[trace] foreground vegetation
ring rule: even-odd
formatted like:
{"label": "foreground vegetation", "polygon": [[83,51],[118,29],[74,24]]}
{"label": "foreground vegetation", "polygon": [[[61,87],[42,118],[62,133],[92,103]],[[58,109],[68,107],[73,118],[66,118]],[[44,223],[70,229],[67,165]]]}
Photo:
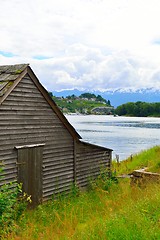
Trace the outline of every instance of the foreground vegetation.
{"label": "foreground vegetation", "polygon": [[[130,186],[130,179],[123,179],[117,180],[113,175],[111,179],[107,179],[107,178],[103,171],[95,182],[91,182],[89,191],[79,192],[77,188],[73,187],[70,194],[68,197],[60,196],[56,199],[39,206],[34,210],[29,210],[25,211],[20,220],[13,225],[13,231],[8,233],[3,234],[2,239],[41,239],[46,240],[57,239],[89,239],[96,239],[135,240],[160,239],[160,197],[159,184],[153,183],[148,184],[145,188],[140,188],[137,186]],[[136,168],[149,166],[160,172],[160,147],[155,147],[151,149],[143,152],[119,164],[114,163],[114,169],[118,174],[123,173],[129,173]]]}
{"label": "foreground vegetation", "polygon": [[147,171],[156,172],[156,173],[160,173],[160,146],[156,146],[152,148],[151,149],[140,152],[140,153],[133,156],[132,155],[127,159],[123,161],[118,164],[114,160],[112,165],[113,171],[116,170],[117,175],[122,174],[130,174],[134,171],[133,170],[144,168],[147,168]]}

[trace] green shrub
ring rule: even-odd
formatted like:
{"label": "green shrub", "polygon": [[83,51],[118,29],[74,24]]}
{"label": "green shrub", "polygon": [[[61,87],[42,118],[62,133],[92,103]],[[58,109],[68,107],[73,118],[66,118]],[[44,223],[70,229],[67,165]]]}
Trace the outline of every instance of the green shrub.
{"label": "green shrub", "polygon": [[16,184],[15,182],[11,182],[7,184],[3,184],[0,188],[0,237],[2,232],[9,230],[13,223],[19,219],[23,212],[26,208],[28,202],[31,202],[31,198],[27,194],[22,192],[22,184]]}
{"label": "green shrub", "polygon": [[99,176],[94,180],[92,180],[90,181],[90,185],[91,189],[97,189],[97,188],[101,189],[105,191],[109,191],[112,186],[118,183],[118,179],[116,178],[116,174],[112,173],[113,174],[109,174],[108,170],[102,169]]}

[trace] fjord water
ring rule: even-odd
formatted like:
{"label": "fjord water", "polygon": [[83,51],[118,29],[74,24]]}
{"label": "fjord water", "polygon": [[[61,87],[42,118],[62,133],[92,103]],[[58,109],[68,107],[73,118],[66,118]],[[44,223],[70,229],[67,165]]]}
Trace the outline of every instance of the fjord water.
{"label": "fjord water", "polygon": [[141,151],[149,148],[156,145],[160,145],[160,118],[140,117],[122,117],[118,116],[118,117],[102,115],[67,115],[66,117],[83,139],[91,143],[113,149],[113,160],[116,154],[119,155],[120,160],[124,160],[132,154],[135,154]]}

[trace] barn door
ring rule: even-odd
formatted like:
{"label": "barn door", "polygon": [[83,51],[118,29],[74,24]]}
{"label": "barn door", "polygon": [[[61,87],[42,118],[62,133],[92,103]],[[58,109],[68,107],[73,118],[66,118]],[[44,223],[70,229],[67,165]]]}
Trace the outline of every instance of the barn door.
{"label": "barn door", "polygon": [[18,147],[16,147],[18,151],[18,159],[17,163],[18,169],[18,182],[23,184],[22,187],[24,192],[32,196],[31,197],[32,201],[32,205],[33,207],[40,203],[42,199],[42,159],[43,149],[43,145],[37,145],[39,146],[31,145],[30,146]]}

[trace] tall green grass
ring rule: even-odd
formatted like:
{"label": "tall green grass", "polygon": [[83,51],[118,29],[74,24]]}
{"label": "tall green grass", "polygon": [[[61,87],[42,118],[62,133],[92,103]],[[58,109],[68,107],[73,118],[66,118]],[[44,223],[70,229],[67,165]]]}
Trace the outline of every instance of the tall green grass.
{"label": "tall green grass", "polygon": [[[92,188],[88,191],[84,192],[79,192],[75,187],[67,197],[59,196],[59,198],[48,202],[39,206],[34,210],[27,210],[14,227],[14,231],[2,237],[2,239],[27,240],[33,239],[54,240],[64,240],[71,239],[88,240],[92,239],[127,240],[135,240],[160,239],[160,185],[156,183],[150,183],[144,188],[140,188],[135,185],[130,185],[130,179],[121,179],[117,181],[104,179],[104,175],[98,178],[97,182],[91,184]],[[157,147],[153,150],[149,150],[150,154],[147,155],[147,151],[139,155],[142,160],[142,156],[144,153],[145,165],[150,162],[151,152],[155,158],[155,151],[159,151]],[[138,164],[143,161],[141,160],[136,160]],[[134,166],[137,168],[142,164]],[[145,159],[149,157],[148,161]]]}
{"label": "tall green grass", "polygon": [[132,239],[160,239],[160,196],[159,185],[156,184],[147,186],[147,188],[143,189],[138,188],[137,186],[131,187],[128,181],[124,180],[117,184],[113,183],[109,192],[98,188],[88,192],[82,193],[78,196],[69,198],[64,198],[49,202],[47,204],[41,205],[35,210],[27,211],[19,223],[15,232],[1,239],[43,239],[45,240],[54,239],[121,239],[125,240]]}
{"label": "tall green grass", "polygon": [[131,156],[127,159],[126,160],[121,162],[118,165],[115,160],[114,162],[113,160],[113,166],[111,167],[114,169],[112,170],[117,172],[117,174],[128,174],[134,172],[132,171],[138,169],[143,168],[147,168],[147,171],[150,171],[160,173],[160,146],[156,146],[152,148],[141,152],[138,154]]}

